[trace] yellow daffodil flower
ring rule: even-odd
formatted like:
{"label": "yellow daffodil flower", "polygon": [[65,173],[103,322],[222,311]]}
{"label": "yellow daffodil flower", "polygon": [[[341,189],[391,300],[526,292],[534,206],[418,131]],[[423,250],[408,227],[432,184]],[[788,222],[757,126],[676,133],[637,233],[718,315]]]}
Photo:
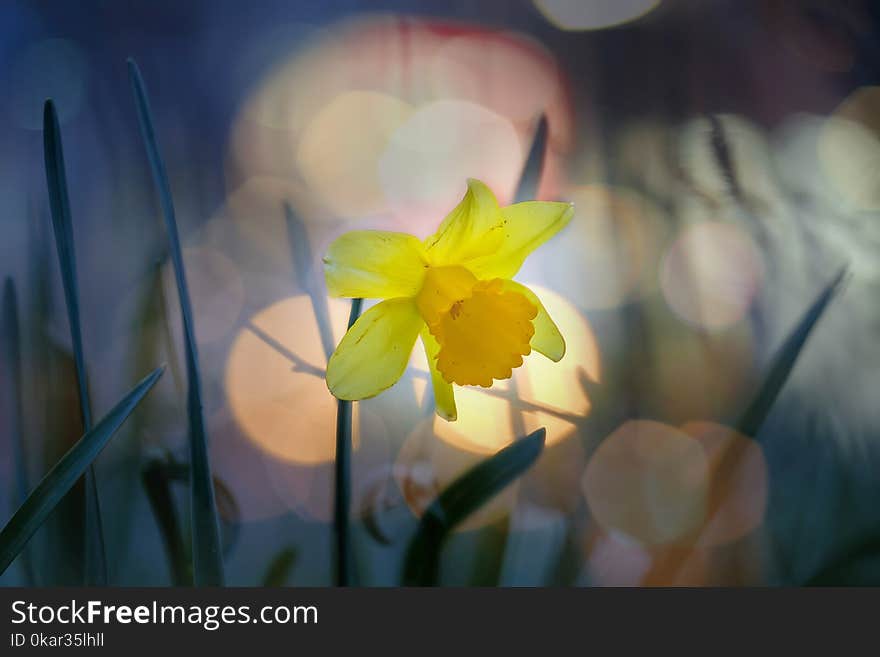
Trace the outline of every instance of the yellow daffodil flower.
{"label": "yellow daffodil flower", "polygon": [[528,288],[512,280],[528,255],[570,222],[574,208],[568,203],[531,201],[500,208],[491,190],[479,180],[470,179],[465,197],[444,220],[435,234],[423,241],[404,233],[362,230],[345,233],[331,244],[324,259],[327,288],[331,296],[385,299],[364,313],[344,336],[328,363],[326,380],[331,393],[339,399],[359,400],[375,396],[396,383],[405,370],[417,336],[421,336],[430,369],[438,415],[452,422],[457,416],[452,384],[490,387],[495,379],[508,379],[532,348],[556,362],[565,354],[565,340],[536,295]]}

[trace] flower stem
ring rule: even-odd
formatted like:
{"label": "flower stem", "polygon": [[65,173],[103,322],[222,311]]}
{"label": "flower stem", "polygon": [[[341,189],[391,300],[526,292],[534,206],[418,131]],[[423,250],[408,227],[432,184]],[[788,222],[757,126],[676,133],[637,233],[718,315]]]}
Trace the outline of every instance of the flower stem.
{"label": "flower stem", "polygon": [[[352,567],[353,562],[351,552],[349,529],[349,523],[351,499],[351,462],[352,440],[352,401],[338,400],[336,439],[334,520],[336,536],[336,586],[349,586],[351,581]],[[362,299],[357,298],[352,300],[348,326],[349,330],[361,314]]]}

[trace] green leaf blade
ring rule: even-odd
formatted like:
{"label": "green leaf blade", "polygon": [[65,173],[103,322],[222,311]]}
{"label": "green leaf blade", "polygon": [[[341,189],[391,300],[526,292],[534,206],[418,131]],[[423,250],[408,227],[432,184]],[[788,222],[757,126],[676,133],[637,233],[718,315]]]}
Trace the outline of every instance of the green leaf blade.
{"label": "green leaf blade", "polygon": [[823,289],[781,346],[774,357],[765,377],[752,402],[740,417],[736,427],[740,433],[757,438],[760,429],[788,378],[809,337],[831,302],[842,290],[849,274],[847,268],[842,268]]}
{"label": "green leaf blade", "polygon": [[196,586],[222,586],[225,581],[217,510],[208,451],[208,441],[202,405],[201,382],[193,316],[172,196],[165,168],[154,129],[148,96],[141,74],[135,62],[129,58],[128,68],[142,136],[162,209],[177,288],[184,333],[185,355],[188,384],[187,401],[190,443],[192,543],[194,582]]}
{"label": "green leaf blade", "polygon": [[545,444],[546,430],[541,428],[526,437],[511,444],[469,470],[454,481],[435,499],[423,515],[416,533],[409,546],[404,567],[404,586],[429,586],[436,582],[440,552],[444,539],[455,527],[529,469],[542,453]]}
{"label": "green leaf blade", "polygon": [[64,455],[52,468],[16,512],[0,533],[0,575],[4,572],[21,551],[35,531],[39,528],[58,503],[82,475],[134,409],[154,385],[164,371],[164,366],[153,371],[140,382]]}
{"label": "green leaf blade", "polygon": [[[52,221],[71,335],[81,417],[84,432],[88,432],[92,427],[91,407],[88,388],[82,338],[73,231],[59,122],[53,101],[49,99],[44,106],[43,126],[44,146],[44,160]],[[85,501],[86,549],[85,580],[88,585],[107,585],[106,552],[98,491],[94,468],[90,465],[85,476]]]}
{"label": "green leaf blade", "polygon": [[547,148],[549,128],[546,115],[542,114],[539,118],[531,146],[518,182],[515,197],[515,202],[522,202],[536,199],[542,178]]}

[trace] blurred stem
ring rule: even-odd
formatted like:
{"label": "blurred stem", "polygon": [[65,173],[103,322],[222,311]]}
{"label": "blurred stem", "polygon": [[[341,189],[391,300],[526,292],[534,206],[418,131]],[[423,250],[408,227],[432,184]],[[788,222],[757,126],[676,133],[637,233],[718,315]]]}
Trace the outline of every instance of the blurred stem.
{"label": "blurred stem", "polygon": [[168,470],[168,464],[161,460],[153,460],[142,471],[142,481],[161,534],[171,570],[173,586],[192,586],[190,563],[171,491],[171,481]]}
{"label": "blurred stem", "polygon": [[[352,402],[345,400],[338,400],[336,439],[334,519],[336,538],[336,586],[350,586],[352,563],[349,527],[351,488],[352,414]],[[359,317],[362,305],[362,299],[358,298],[352,300],[348,326],[349,330]]]}
{"label": "blurred stem", "polygon": [[289,202],[284,202],[283,207],[291,252],[291,257],[297,282],[308,294],[312,307],[325,357],[329,359],[333,352],[335,345],[326,294],[321,286],[317,285],[312,276],[310,269],[313,255],[307,232],[302,222]]}

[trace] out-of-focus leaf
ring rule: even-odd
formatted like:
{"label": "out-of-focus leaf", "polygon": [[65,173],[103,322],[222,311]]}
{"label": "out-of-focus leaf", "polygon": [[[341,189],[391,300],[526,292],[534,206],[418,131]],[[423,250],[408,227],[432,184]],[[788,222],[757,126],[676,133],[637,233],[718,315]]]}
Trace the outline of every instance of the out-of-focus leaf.
{"label": "out-of-focus leaf", "polygon": [[193,316],[170,187],[155,133],[146,89],[137,65],[131,58],[128,62],[129,75],[135,99],[141,131],[163,213],[177,287],[184,333],[185,354],[188,384],[187,401],[190,446],[192,539],[194,582],[197,586],[222,586],[224,582],[223,562],[216,504],[207,444],[207,435],[202,406],[201,384]]}
{"label": "out-of-focus leaf", "polygon": [[[782,345],[771,362],[766,375],[755,396],[734,427],[740,434],[753,437],[760,442],[760,429],[787,380],[811,333],[833,299],[841,291],[848,271],[844,267],[820,293]],[[730,445],[720,456],[717,467],[717,475],[712,482],[713,492],[708,496],[712,502],[707,510],[707,518],[703,526],[709,526],[733,485],[749,443],[737,440],[731,441]],[[656,579],[661,573],[679,572],[690,554],[689,550],[681,549],[654,563],[650,572],[645,575],[643,583],[659,583]],[[694,536],[691,548],[699,536]]]}
{"label": "out-of-focus leaf", "polygon": [[542,427],[526,437],[511,444],[466,472],[450,484],[432,503],[423,515],[415,535],[409,546],[405,561],[403,581],[406,586],[426,586],[435,584],[438,570],[440,551],[445,538],[454,528],[532,466],[541,454],[545,443],[546,431]]}
{"label": "out-of-focus leaf", "polygon": [[312,279],[311,268],[313,255],[307,232],[300,218],[294,211],[290,203],[285,202],[283,205],[292,261],[298,284],[305,289],[310,299],[325,357],[328,361],[335,347],[325,289]]}
{"label": "out-of-focus leaf", "polygon": [[64,455],[47,474],[0,532],[0,574],[2,574],[23,548],[29,539],[104,447],[112,436],[160,377],[165,366],[156,369],[140,382]]}
{"label": "out-of-focus leaf", "polygon": [[[811,333],[833,299],[841,291],[848,272],[844,267],[823,289],[781,346],[772,360],[765,376],[752,401],[740,417],[735,427],[740,434],[753,437],[760,442],[760,429],[787,380]],[[716,483],[720,490],[728,490],[732,480],[740,466],[740,461],[747,443],[733,440],[732,445],[722,456],[718,466],[718,477]]]}
{"label": "out-of-focus leaf", "polygon": [[280,587],[286,585],[298,555],[297,550],[292,547],[287,547],[278,553],[271,562],[264,576],[262,584],[265,587]]}
{"label": "out-of-focus leaf", "polygon": [[548,136],[548,124],[546,116],[542,114],[538,122],[530,150],[520,177],[514,201],[519,202],[536,199],[540,184],[546,155]]}
{"label": "out-of-focus leaf", "polygon": [[733,157],[732,151],[721,119],[715,114],[708,114],[708,119],[710,127],[709,137],[711,150],[720,174],[726,184],[731,197],[739,201],[743,200],[742,192]]}
{"label": "out-of-focus leaf", "polygon": [[[71,335],[83,431],[88,432],[92,425],[91,410],[82,342],[74,241],[59,122],[52,100],[47,100],[44,107],[43,127],[44,145],[44,160],[52,220]],[[90,465],[86,473],[85,482],[86,498],[85,521],[86,526],[85,571],[86,583],[92,585],[105,585],[107,581],[106,552],[104,540],[99,498],[94,468]]]}
{"label": "out-of-focus leaf", "polygon": [[[33,200],[29,205],[27,225],[26,276],[30,293],[20,300],[22,313],[21,332],[32,340],[27,353],[28,371],[46,377],[44,384],[31,387],[32,397],[23,398],[26,409],[32,408],[35,414],[21,416],[26,425],[34,432],[28,436],[29,454],[33,455],[33,472],[41,475],[64,455],[82,434],[81,415],[76,388],[75,367],[71,353],[59,345],[46,331],[53,321],[51,309],[53,268],[50,263],[57,258],[51,234],[51,222],[45,222],[45,213]],[[30,541],[28,546],[34,554],[38,553],[36,542],[49,548],[48,557],[41,560],[38,576],[41,585],[81,586],[85,580],[86,525],[84,518],[86,485],[84,477],[74,485],[41,528],[40,536]],[[36,481],[29,479],[28,493]]]}
{"label": "out-of-focus leaf", "polygon": [[736,427],[740,433],[757,438],[759,430],[790,374],[808,338],[830,303],[842,289],[847,276],[847,268],[842,268],[821,292],[783,344],[773,359],[766,375],[752,402],[741,416]]}

